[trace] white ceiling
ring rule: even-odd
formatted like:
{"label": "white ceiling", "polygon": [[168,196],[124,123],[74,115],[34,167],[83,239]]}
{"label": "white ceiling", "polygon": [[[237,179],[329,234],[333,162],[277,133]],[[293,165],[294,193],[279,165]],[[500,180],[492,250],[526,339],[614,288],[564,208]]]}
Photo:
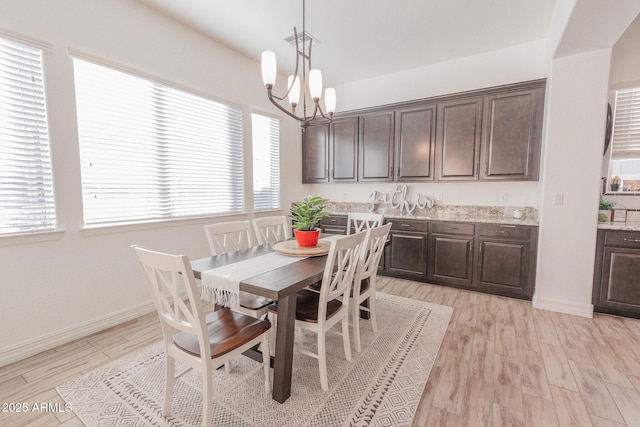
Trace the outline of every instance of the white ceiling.
{"label": "white ceiling", "polygon": [[[325,86],[335,86],[349,82],[490,51],[546,38],[556,0],[306,0],[306,31],[319,40],[312,50],[313,67],[322,69]],[[263,50],[276,51],[280,73],[287,75],[294,71],[295,49],[282,39],[292,35],[294,25],[301,31],[302,24],[302,0],[137,0],[173,18],[258,61]]]}

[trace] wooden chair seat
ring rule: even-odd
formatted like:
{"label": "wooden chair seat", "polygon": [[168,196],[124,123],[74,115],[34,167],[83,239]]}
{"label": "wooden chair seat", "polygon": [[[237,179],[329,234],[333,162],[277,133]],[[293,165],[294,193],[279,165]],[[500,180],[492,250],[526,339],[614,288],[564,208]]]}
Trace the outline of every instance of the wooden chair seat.
{"label": "wooden chair seat", "polygon": [[[237,348],[243,344],[258,337],[270,328],[270,323],[247,315],[225,308],[216,311],[206,316],[207,327],[212,359],[219,357]],[[185,332],[181,332],[174,335],[173,340],[176,345],[185,351],[196,356],[200,357],[201,351],[197,335],[192,334]]]}
{"label": "wooden chair seat", "polygon": [[[318,321],[319,293],[317,292],[307,290],[303,290],[297,293],[296,314],[296,320],[313,323],[317,323]],[[338,300],[332,300],[327,303],[327,312],[326,319],[329,319],[339,311],[343,304]],[[270,313],[277,314],[277,304],[273,304],[268,307]]]}

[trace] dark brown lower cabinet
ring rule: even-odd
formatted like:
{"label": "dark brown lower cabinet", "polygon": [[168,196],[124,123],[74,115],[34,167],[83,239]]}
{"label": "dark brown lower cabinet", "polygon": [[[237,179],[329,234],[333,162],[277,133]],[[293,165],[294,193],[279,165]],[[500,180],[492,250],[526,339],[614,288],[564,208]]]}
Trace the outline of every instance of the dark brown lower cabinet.
{"label": "dark brown lower cabinet", "polygon": [[[441,221],[413,221],[423,223],[423,238],[428,240],[428,247],[422,250],[417,242],[420,237],[411,232],[398,232],[396,236],[392,235],[391,243],[386,249],[385,267],[381,274],[411,278],[432,283],[523,299],[532,299],[535,283],[535,268],[537,241],[537,227],[478,223],[461,223]],[[388,222],[399,221],[393,227],[398,228],[407,222],[389,218]],[[426,253],[425,261],[418,259],[418,254]],[[413,246],[408,242],[413,237]],[[405,228],[412,228],[408,223]],[[422,269],[426,267],[427,275]]]}
{"label": "dark brown lower cabinet", "polygon": [[393,219],[386,222],[393,222],[389,236],[390,244],[386,247],[384,257],[384,272],[396,276],[422,280],[426,279],[427,273],[427,247],[428,225],[428,221],[408,220],[399,220]]}
{"label": "dark brown lower cabinet", "polygon": [[592,301],[595,311],[618,315],[640,318],[640,232],[609,230],[598,230],[593,294]]}
{"label": "dark brown lower cabinet", "polygon": [[347,234],[347,224],[348,220],[347,216],[341,215],[332,215],[323,217],[319,225],[322,233],[337,234]]}
{"label": "dark brown lower cabinet", "polygon": [[480,290],[501,295],[530,299],[533,294],[535,273],[534,269],[537,243],[537,227],[508,225],[480,224],[478,228],[478,245],[475,283]]}
{"label": "dark brown lower cabinet", "polygon": [[449,223],[443,222],[432,222],[431,227],[431,234],[429,238],[429,246],[428,279],[437,283],[459,285],[471,285],[473,280],[474,225],[470,224]]}

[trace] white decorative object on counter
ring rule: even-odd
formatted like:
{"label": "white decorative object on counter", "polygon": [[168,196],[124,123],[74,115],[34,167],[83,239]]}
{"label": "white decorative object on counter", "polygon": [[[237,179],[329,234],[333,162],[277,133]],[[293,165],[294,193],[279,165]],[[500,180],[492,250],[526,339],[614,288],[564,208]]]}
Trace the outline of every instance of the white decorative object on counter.
{"label": "white decorative object on counter", "polygon": [[[388,193],[382,193],[382,197],[378,197],[378,192],[374,190],[370,195],[370,204],[368,210],[370,212],[374,212],[376,203],[389,204],[392,209],[399,209],[401,214],[405,211],[407,215],[411,216],[416,207],[421,209],[428,208],[432,208],[435,202],[431,199],[418,193],[413,204],[410,203],[407,199],[407,193],[408,189],[407,185],[403,185],[402,187],[396,186],[390,197]],[[421,203],[421,198],[427,199]],[[400,194],[400,198],[396,196]]]}

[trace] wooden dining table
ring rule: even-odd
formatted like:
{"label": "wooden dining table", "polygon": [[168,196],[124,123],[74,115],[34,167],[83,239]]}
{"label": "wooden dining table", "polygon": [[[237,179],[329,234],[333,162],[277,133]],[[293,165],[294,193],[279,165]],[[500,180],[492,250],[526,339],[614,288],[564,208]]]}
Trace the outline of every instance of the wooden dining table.
{"label": "wooden dining table", "polygon": [[[327,256],[316,256],[305,258],[301,257],[298,261],[251,277],[240,282],[240,290],[269,298],[277,302],[277,319],[275,353],[272,364],[274,370],[272,398],[281,403],[285,402],[291,395],[291,389],[296,303],[296,293],[306,287],[322,280]],[[200,279],[203,272],[212,269],[238,262],[248,260],[273,252],[272,244],[267,244],[212,257],[198,259],[191,262],[192,269],[196,278]]]}

